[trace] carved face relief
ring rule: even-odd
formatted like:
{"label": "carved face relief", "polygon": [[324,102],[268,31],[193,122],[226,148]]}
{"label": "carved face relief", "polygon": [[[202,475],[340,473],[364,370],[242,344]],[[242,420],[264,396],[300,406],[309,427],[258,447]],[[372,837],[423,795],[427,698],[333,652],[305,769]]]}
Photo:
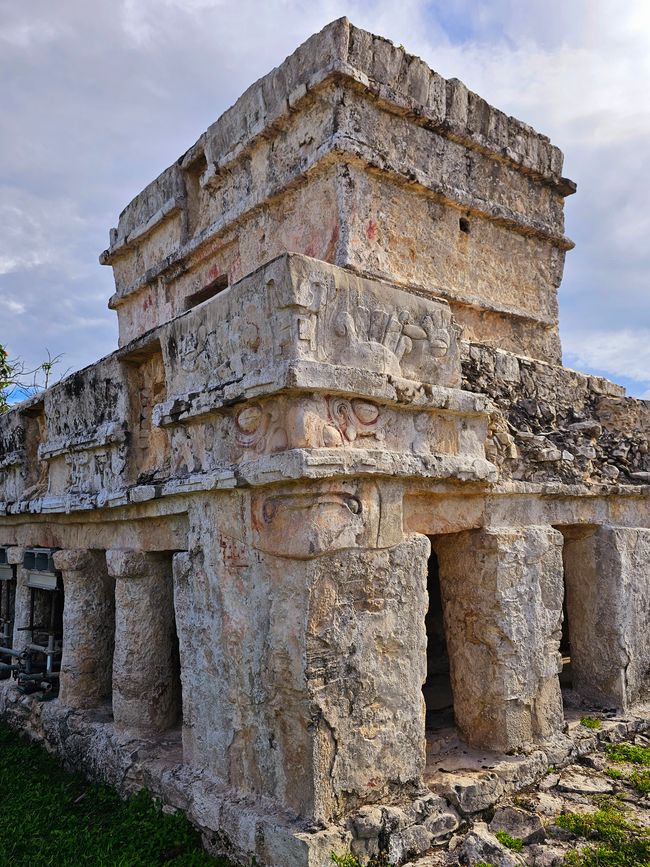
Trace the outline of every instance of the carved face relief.
{"label": "carved face relief", "polygon": [[234,415],[234,429],[235,441],[241,448],[254,451],[257,455],[274,453],[288,449],[307,448],[333,448],[351,444],[364,437],[374,437],[377,441],[384,438],[379,407],[370,401],[354,398],[312,396],[308,398],[278,398],[244,405]]}
{"label": "carved face relief", "polygon": [[334,482],[316,489],[300,490],[293,489],[271,493],[260,493],[252,499],[252,521],[256,548],[267,553],[292,558],[303,559],[362,545],[368,536],[372,536],[377,522],[377,504],[369,492],[364,492],[363,486],[355,482]]}
{"label": "carved face relief", "polygon": [[288,446],[288,437],[286,427],[286,419],[278,401],[270,402],[263,407],[259,404],[248,404],[238,411],[235,417],[236,439],[238,444],[246,449],[252,449],[258,454],[272,453],[285,450]]}
{"label": "carved face relief", "polygon": [[380,411],[378,406],[372,402],[361,399],[354,399],[350,400],[338,397],[329,397],[328,402],[328,411],[330,419],[342,437],[350,443],[354,442],[359,437],[375,437],[379,439],[383,439],[383,432],[379,430]]}

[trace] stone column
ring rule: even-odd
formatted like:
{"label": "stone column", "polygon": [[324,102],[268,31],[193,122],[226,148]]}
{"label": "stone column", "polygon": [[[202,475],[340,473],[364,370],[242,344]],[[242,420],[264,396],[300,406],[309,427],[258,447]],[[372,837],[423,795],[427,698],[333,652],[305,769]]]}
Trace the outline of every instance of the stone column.
{"label": "stone column", "polygon": [[515,750],[560,731],[563,724],[563,710],[558,678],[563,596],[562,573],[562,535],[549,526],[489,528],[433,538],[433,545],[439,558],[440,578],[456,722],[462,735],[474,746],[502,750]]}
{"label": "stone column", "polygon": [[115,646],[113,666],[113,711],[116,728],[145,734],[163,731],[176,723],[179,715],[180,705],[177,649],[175,635],[171,570],[171,559],[168,555],[124,550],[108,550],[106,554],[108,573],[116,579],[115,596]]}
{"label": "stone column", "polygon": [[19,631],[19,627],[27,626],[29,617],[30,591],[25,582],[22,567],[25,550],[23,547],[14,546],[7,549],[7,563],[16,566],[16,582],[13,637],[13,649],[22,649],[27,641],[27,632]]}
{"label": "stone column", "polygon": [[62,572],[64,588],[63,641],[59,696],[62,703],[71,707],[88,708],[97,706],[110,696],[111,688],[115,622],[114,607],[114,580],[107,574],[105,552],[74,549],[57,551],[54,555],[54,567]]}
{"label": "stone column", "polygon": [[650,529],[603,526],[566,529],[564,557],[573,688],[585,698],[606,707],[627,708],[650,697],[650,683],[648,677],[650,670]]}

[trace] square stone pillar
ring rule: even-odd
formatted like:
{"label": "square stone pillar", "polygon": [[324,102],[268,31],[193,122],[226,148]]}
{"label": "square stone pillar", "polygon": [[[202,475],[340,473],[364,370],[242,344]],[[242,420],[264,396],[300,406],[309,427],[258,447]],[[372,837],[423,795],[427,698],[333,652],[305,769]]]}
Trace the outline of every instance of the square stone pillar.
{"label": "square stone pillar", "polygon": [[77,549],[57,551],[53,556],[55,568],[62,573],[65,592],[63,616],[63,649],[61,665],[59,698],[62,703],[75,708],[93,708],[111,696],[111,688],[115,625],[114,602],[114,580],[108,575],[104,552]]}
{"label": "square stone pillar", "polygon": [[252,512],[253,545],[246,524],[250,493],[213,497],[192,516],[188,551],[174,555],[175,597],[183,683],[184,761],[212,771],[243,796],[268,798],[280,808],[313,821],[328,822],[361,804],[391,799],[397,787],[418,788],[425,768],[425,712],[422,688],[426,675],[426,576],[430,545],[426,536],[402,536],[399,491],[354,480],[255,491]]}
{"label": "square stone pillar", "polygon": [[180,710],[180,689],[178,671],[178,654],[176,641],[171,570],[171,559],[168,555],[124,550],[108,550],[106,554],[108,573],[116,579],[115,594],[115,646],[113,666],[113,708],[115,727],[140,734],[149,734],[166,730],[178,721]]}
{"label": "square stone pillar", "polygon": [[650,698],[650,529],[602,526],[566,529],[564,557],[572,673],[574,689],[585,698],[603,706],[625,708]]}
{"label": "square stone pillar", "polygon": [[26,626],[29,619],[30,591],[26,584],[26,579],[22,567],[25,551],[24,547],[15,546],[7,548],[7,563],[16,566],[16,582],[14,610],[13,639],[12,648],[21,650],[27,642],[27,633],[19,631],[19,627]]}
{"label": "square stone pillar", "polygon": [[439,562],[440,580],[456,722],[461,733],[472,746],[506,751],[515,750],[560,731],[563,724],[563,710],[558,678],[563,596],[562,571],[562,535],[549,526],[529,526],[518,528],[489,528],[436,537],[433,543]]}

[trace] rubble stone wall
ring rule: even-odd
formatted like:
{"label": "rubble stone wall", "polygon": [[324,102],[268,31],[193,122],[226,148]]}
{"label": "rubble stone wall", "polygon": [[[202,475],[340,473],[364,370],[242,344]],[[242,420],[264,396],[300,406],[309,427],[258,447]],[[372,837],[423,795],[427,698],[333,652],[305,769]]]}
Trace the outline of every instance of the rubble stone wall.
{"label": "rubble stone wall", "polygon": [[500,468],[501,478],[534,482],[559,481],[566,484],[621,483],[628,485],[646,485],[650,480],[650,402],[626,397],[624,389],[604,379],[477,344],[462,343],[463,388],[491,397],[497,410],[492,417],[487,454]]}

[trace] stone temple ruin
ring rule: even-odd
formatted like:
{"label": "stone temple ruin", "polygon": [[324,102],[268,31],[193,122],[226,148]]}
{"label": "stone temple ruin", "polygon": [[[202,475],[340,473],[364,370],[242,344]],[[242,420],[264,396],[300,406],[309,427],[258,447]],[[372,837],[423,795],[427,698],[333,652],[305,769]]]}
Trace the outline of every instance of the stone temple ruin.
{"label": "stone temple ruin", "polygon": [[[120,349],[8,412],[0,419],[0,713],[76,765],[126,791],[145,785],[200,826],[213,848],[244,864],[325,867],[332,851],[369,855],[386,848],[393,864],[414,860],[486,799],[529,783],[572,752],[564,717],[576,701],[635,717],[650,698],[650,406],[610,382],[561,367],[557,296],[569,241],[563,229],[563,201],[576,187],[562,175],[562,154],[546,137],[492,107],[454,78],[446,81],[404,50],[340,20],[329,25],[249,90],[123,211],[100,261],[114,269]],[[461,758],[473,752],[492,759],[472,770]]]}

